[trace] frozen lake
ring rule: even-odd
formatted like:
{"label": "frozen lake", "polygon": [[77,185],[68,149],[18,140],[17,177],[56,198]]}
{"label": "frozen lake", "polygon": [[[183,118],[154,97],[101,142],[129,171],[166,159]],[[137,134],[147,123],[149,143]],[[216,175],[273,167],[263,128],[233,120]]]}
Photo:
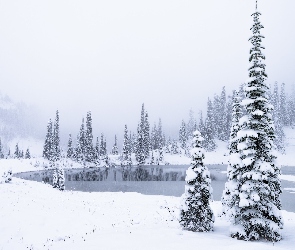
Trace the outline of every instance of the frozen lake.
{"label": "frozen lake", "polygon": [[[121,170],[123,168],[119,167],[108,169],[104,168],[98,169],[69,169],[65,170],[65,181],[66,190],[89,192],[136,192],[148,195],[156,195],[175,196],[179,197],[184,193],[185,180],[184,182],[185,172],[188,166],[167,166],[143,166],[140,171],[137,167]],[[208,165],[212,180],[213,196],[213,200],[220,200],[226,179],[226,165]],[[282,180],[283,195],[281,196],[283,209],[288,211],[295,212],[295,183],[293,182]],[[16,177],[38,181],[52,182],[52,170],[43,170],[45,171],[40,171],[15,174]],[[295,175],[295,167],[282,167],[282,174],[287,175]],[[290,190],[283,190],[286,188],[294,188],[294,191]]]}

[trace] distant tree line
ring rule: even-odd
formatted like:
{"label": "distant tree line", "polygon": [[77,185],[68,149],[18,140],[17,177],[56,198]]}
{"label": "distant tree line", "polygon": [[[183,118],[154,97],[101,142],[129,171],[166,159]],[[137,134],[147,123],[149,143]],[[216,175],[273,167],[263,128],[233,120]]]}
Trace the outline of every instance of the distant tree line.
{"label": "distant tree line", "polygon": [[8,158],[23,159],[29,159],[31,158],[31,154],[29,148],[24,152],[25,151],[21,150],[17,142],[17,145],[16,143],[14,154],[11,154],[10,149],[9,149],[7,154],[5,156],[1,139],[0,137],[0,159]]}
{"label": "distant tree line", "polygon": [[[193,110],[190,110],[188,121],[182,120],[179,129],[179,134],[178,138],[171,139],[171,137],[166,138],[162,125],[161,119],[151,127],[148,113],[143,103],[142,106],[136,133],[130,131],[125,124],[122,146],[122,150],[119,151],[117,136],[114,136],[115,140],[110,152],[111,155],[118,155],[121,161],[121,165],[141,165],[150,164],[152,165],[165,164],[164,157],[164,153],[177,154],[183,154],[189,157],[192,144],[193,132],[198,130],[203,138],[202,147],[207,151],[214,151],[217,146],[215,140],[228,141],[230,137],[230,129],[232,125],[232,105],[244,99],[244,86],[240,85],[239,89],[234,91],[228,95],[224,86],[219,95],[215,94],[213,99],[208,98],[207,104],[206,117],[201,111],[197,122]],[[82,124],[74,142],[71,133],[69,136],[66,157],[83,164],[90,164],[104,166],[109,164],[109,155],[107,151],[107,146],[106,139],[103,133],[98,137],[97,136],[94,144],[91,111],[86,113],[86,120],[82,119]],[[278,83],[275,83],[272,89],[268,93],[269,99],[274,108],[271,112],[274,122],[275,137],[274,142],[278,150],[283,153],[285,149],[284,146],[284,136],[283,126],[295,126],[295,89],[294,85],[290,95],[286,96],[285,88],[285,84],[281,84],[280,92],[278,87]],[[59,114],[57,110],[55,120],[48,122],[43,153],[43,157],[54,162],[61,158],[61,154],[59,132]],[[246,114],[245,107],[241,104],[239,114],[241,117]],[[22,153],[20,150],[15,157],[17,158],[22,157]],[[0,146],[0,158],[1,154],[2,149]]]}

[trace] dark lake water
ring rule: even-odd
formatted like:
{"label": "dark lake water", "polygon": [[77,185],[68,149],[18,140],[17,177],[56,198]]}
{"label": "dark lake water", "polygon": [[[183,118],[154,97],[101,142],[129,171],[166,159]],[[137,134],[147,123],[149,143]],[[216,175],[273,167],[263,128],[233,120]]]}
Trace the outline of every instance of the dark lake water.
{"label": "dark lake water", "polygon": [[[184,193],[185,181],[185,173],[188,167],[189,166],[172,166],[145,166],[139,169],[138,167],[134,167],[123,169],[120,167],[108,169],[106,168],[94,169],[69,169],[65,170],[65,184],[66,190],[89,192],[136,192],[148,195],[153,195],[180,196]],[[226,180],[226,174],[222,173],[227,169],[227,165],[207,165],[211,175],[213,192],[213,200],[221,200],[222,194]],[[295,212],[295,195],[292,191],[284,190],[284,188],[295,188],[295,182],[282,181],[283,194],[281,196],[283,209],[288,211]],[[42,182],[41,181],[52,183],[52,170],[45,170],[43,171],[30,172],[15,174],[14,176],[25,179]],[[295,167],[282,167],[282,174],[289,175],[295,175]]]}

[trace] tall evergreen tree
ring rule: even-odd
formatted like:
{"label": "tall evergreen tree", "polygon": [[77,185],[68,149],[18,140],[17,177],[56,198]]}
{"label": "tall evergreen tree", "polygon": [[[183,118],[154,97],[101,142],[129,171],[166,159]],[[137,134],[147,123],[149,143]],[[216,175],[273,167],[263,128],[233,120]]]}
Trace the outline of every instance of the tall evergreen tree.
{"label": "tall evergreen tree", "polygon": [[157,132],[157,149],[163,148],[164,144],[164,137],[163,133],[162,122],[161,118],[159,118]]}
{"label": "tall evergreen tree", "polygon": [[19,148],[18,142],[15,147],[14,157],[18,159],[21,158],[21,150]]}
{"label": "tall evergreen tree", "polygon": [[165,145],[165,153],[171,153],[171,143],[172,145],[171,140],[169,136],[168,140]]}
{"label": "tall evergreen tree", "polygon": [[295,95],[294,97],[290,97],[290,98],[287,102],[287,112],[288,122],[288,126],[294,126],[295,122]]}
{"label": "tall evergreen tree", "polygon": [[151,131],[151,150],[153,150],[157,149],[157,128],[155,123]]}
{"label": "tall evergreen tree", "polygon": [[115,142],[112,148],[112,152],[111,150],[112,155],[118,155],[118,150],[117,141],[117,137],[115,134]]}
{"label": "tall evergreen tree", "polygon": [[131,130],[130,133],[129,137],[130,145],[130,149],[131,153],[135,153],[136,151],[136,135],[135,133],[131,133]]}
{"label": "tall evergreen tree", "polygon": [[145,130],[146,126],[145,125],[145,115],[146,113],[144,108],[144,104],[142,104],[141,117],[139,125],[138,123],[137,136],[136,155],[136,160],[138,163],[138,165],[143,165],[145,164],[146,156],[146,143],[145,145],[146,139],[146,135]]}
{"label": "tall evergreen tree", "polygon": [[97,162],[99,160],[100,152],[100,146],[99,137],[97,137],[95,147],[95,158]]}
{"label": "tall evergreen tree", "polygon": [[122,158],[121,165],[127,166],[131,166],[132,164],[131,156],[130,139],[128,135],[128,132],[127,125],[125,125],[124,134],[123,146],[122,153]]}
{"label": "tall evergreen tree", "polygon": [[45,139],[45,141],[43,149],[43,157],[48,160],[51,160],[52,158],[52,154],[53,154],[52,150],[53,146],[53,138],[52,123],[51,119],[50,119],[47,126],[47,131]]}
{"label": "tall evergreen tree", "polygon": [[[220,117],[218,124],[220,124],[219,129],[217,132],[218,139],[224,141],[228,140],[227,132],[227,128],[226,119],[227,118],[226,113],[226,92],[225,87],[223,87],[220,98],[220,102],[219,119]],[[213,118],[212,121],[214,122]],[[213,111],[212,112],[213,114]]]}
{"label": "tall evergreen tree", "polygon": [[204,139],[203,143],[204,147],[207,151],[211,151],[215,150],[216,146],[215,139],[214,141],[214,137],[213,122],[214,124],[213,115],[213,108],[211,100],[208,97],[207,110],[207,115],[205,123],[204,136],[203,134]]}
{"label": "tall evergreen tree", "polygon": [[159,164],[159,163],[163,163],[164,162],[164,158],[163,149],[162,147],[158,150],[159,154],[158,159],[158,166]]}
{"label": "tall evergreen tree", "polygon": [[74,157],[74,153],[72,138],[71,134],[69,134],[68,146],[67,153],[67,157],[71,159]]}
{"label": "tall evergreen tree", "polygon": [[56,116],[53,129],[53,136],[52,143],[53,141],[52,148],[52,159],[53,161],[57,161],[60,160],[61,154],[60,147],[60,143],[59,120],[59,112],[57,109],[56,114]]}
{"label": "tall evergreen tree", "polygon": [[53,173],[53,188],[56,188],[60,190],[61,191],[63,191],[65,188],[65,183],[64,170],[61,166],[60,167],[58,163],[54,163],[56,164],[56,166]]}
{"label": "tall evergreen tree", "polygon": [[283,82],[281,85],[280,102],[280,112],[279,112],[282,118],[282,124],[283,126],[287,126],[288,124],[288,118],[287,113],[286,100],[285,85]]}
{"label": "tall evergreen tree", "polygon": [[25,154],[25,159],[30,159],[31,157],[31,155],[28,147]]}
{"label": "tall evergreen tree", "polygon": [[176,140],[173,140],[171,146],[171,154],[178,154],[179,152],[179,150],[178,145]]}
{"label": "tall evergreen tree", "polygon": [[95,160],[95,154],[93,144],[93,138],[92,125],[92,121],[91,112],[89,111],[86,116],[86,123],[85,140],[85,160],[88,162],[94,162]]}
{"label": "tall evergreen tree", "polygon": [[182,123],[179,130],[179,139],[180,145],[182,149],[186,149],[187,136],[187,132],[186,125],[183,119],[182,122]]}
{"label": "tall evergreen tree", "polygon": [[86,146],[85,137],[85,132],[84,117],[82,120],[82,124],[81,124],[79,133],[77,137],[77,143],[75,151],[76,159],[77,161],[85,163],[85,144]]}
{"label": "tall evergreen tree", "polygon": [[137,163],[139,164],[137,165],[144,165],[145,163],[145,154],[143,148],[143,134],[142,134],[140,129],[140,125],[139,123],[137,130],[137,137],[136,152],[135,154]]}
{"label": "tall evergreen tree", "polygon": [[285,151],[284,142],[284,137],[285,137],[283,129],[283,124],[282,115],[280,112],[280,103],[279,96],[278,85],[276,81],[275,83],[273,92],[271,96],[271,103],[273,106],[274,107],[272,113],[274,124],[275,135],[274,143],[279,151],[283,153]]}
{"label": "tall evergreen tree", "polygon": [[278,109],[275,109],[273,112],[274,128],[275,134],[274,143],[278,151],[282,153],[285,153],[285,145],[284,141],[285,135],[283,128],[282,121],[283,120],[280,114]]}
{"label": "tall evergreen tree", "polygon": [[191,166],[188,169],[186,173],[186,183],[185,192],[182,196],[182,203],[180,213],[180,223],[183,228],[187,230],[198,232],[207,232],[213,230],[214,217],[213,212],[211,208],[209,203],[212,198],[212,190],[211,183],[210,174],[207,168],[203,163],[204,155],[204,151],[201,145],[202,139],[200,131],[195,131],[193,139],[192,158]]}
{"label": "tall evergreen tree", "polygon": [[148,114],[149,113],[145,112],[145,117],[143,131],[144,136],[144,140],[143,145],[144,143],[144,148],[145,158],[148,158],[149,157],[150,143],[150,125],[148,119]]}
{"label": "tall evergreen tree", "polygon": [[100,160],[100,165],[107,166],[108,164],[108,156],[107,151],[106,138],[105,138],[103,133],[101,133],[100,146],[99,158]]}
{"label": "tall evergreen tree", "polygon": [[239,157],[233,159],[236,163],[240,165],[239,170],[235,172],[236,183],[231,188],[230,192],[235,192],[236,196],[236,200],[232,202],[232,207],[229,211],[228,214],[232,221],[231,236],[239,239],[248,240],[257,240],[261,238],[271,241],[277,241],[281,239],[281,229],[283,225],[282,219],[280,211],[281,207],[280,196],[281,192],[281,186],[279,178],[280,172],[280,168],[276,162],[276,158],[273,152],[274,128],[271,113],[272,105],[269,104],[268,91],[268,87],[265,81],[267,77],[264,63],[265,57],[262,53],[263,48],[261,44],[263,36],[259,33],[263,27],[259,20],[260,13],[257,10],[256,4],[256,11],[252,14],[254,23],[251,29],[253,35],[249,39],[252,44],[250,51],[250,58],[249,79],[245,88],[245,98],[242,103],[246,109],[246,115],[240,119],[239,124],[241,127],[237,135],[238,142],[237,146]]}

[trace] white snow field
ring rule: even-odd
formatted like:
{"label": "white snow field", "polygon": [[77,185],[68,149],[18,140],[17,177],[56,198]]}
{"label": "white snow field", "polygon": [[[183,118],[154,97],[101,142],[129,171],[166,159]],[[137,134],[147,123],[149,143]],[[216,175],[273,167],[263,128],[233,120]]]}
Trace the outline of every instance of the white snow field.
{"label": "white snow field", "polygon": [[[0,185],[0,250],[38,249],[129,249],[143,250],[164,249],[207,249],[230,250],[257,249],[261,250],[278,249],[295,249],[295,213],[282,211],[284,220],[283,241],[275,243],[265,241],[249,242],[232,239],[229,235],[229,223],[218,216],[221,210],[221,201],[215,201],[211,203],[216,219],[213,232],[207,233],[195,233],[181,230],[178,220],[180,197],[175,197],[155,195],[145,195],[137,193],[107,192],[96,192],[90,193],[74,191],[59,191],[46,184],[13,178],[11,182]],[[11,169],[13,173],[31,171],[44,169],[48,162],[42,158],[21,160],[9,159],[0,161],[0,183],[2,172]],[[279,162],[285,166],[295,166],[294,148],[295,144],[295,129],[286,129],[286,155],[279,154]],[[205,164],[227,164],[227,157],[226,143],[218,141],[218,149],[214,152],[206,153]],[[165,154],[165,160],[171,164],[190,164],[190,159],[184,156]],[[65,167],[80,168],[80,164],[64,159]],[[295,182],[294,175],[282,175],[280,179]],[[290,191],[294,188],[286,188]]]}
{"label": "white snow field", "polygon": [[284,239],[280,242],[274,243],[262,241],[256,242],[249,242],[232,239],[229,235],[229,224],[217,216],[221,209],[221,202],[213,202],[212,207],[216,216],[216,220],[213,232],[205,233],[196,233],[182,230],[177,220],[180,198],[164,196],[147,196],[136,193],[88,193],[65,191],[61,192],[45,184],[13,178],[12,183],[0,184],[0,249],[129,249],[214,249],[240,249],[257,249],[261,250],[278,249],[294,249],[295,243],[295,213],[283,211],[283,215],[285,223],[283,234]]}

